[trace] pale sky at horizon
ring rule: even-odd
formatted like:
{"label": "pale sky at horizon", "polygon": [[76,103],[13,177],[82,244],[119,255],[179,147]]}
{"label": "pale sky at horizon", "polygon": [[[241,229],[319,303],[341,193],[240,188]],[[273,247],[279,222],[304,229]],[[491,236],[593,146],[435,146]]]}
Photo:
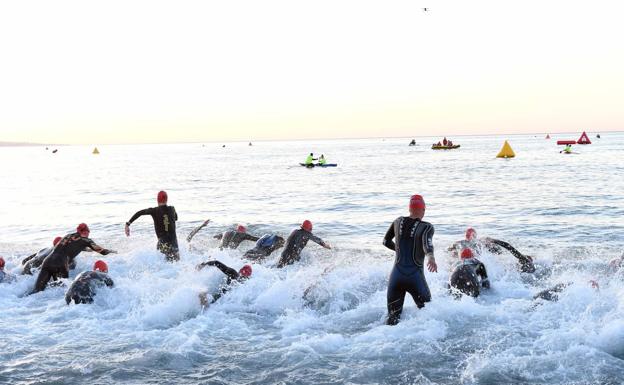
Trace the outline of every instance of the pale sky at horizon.
{"label": "pale sky at horizon", "polygon": [[506,133],[612,131],[624,129],[624,22],[624,3],[615,1],[580,2],[572,1],[415,1],[238,1],[208,2],[204,1],[0,2],[0,107],[0,141],[55,143],[129,143],[326,138]]}

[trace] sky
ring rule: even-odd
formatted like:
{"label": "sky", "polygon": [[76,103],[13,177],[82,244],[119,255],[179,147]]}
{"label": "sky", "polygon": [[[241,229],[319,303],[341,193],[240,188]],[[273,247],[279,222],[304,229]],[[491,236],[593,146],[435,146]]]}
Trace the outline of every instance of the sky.
{"label": "sky", "polygon": [[616,1],[360,1],[141,1],[0,1],[0,141],[80,144],[276,140],[365,137],[404,137],[432,135],[601,131],[624,130],[624,2]]}

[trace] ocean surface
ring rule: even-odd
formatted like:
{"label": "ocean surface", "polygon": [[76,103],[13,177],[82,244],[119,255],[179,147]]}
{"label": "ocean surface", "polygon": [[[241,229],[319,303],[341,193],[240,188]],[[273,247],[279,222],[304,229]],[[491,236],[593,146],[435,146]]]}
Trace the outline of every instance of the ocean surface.
{"label": "ocean surface", "polygon": [[[80,221],[88,223],[94,242],[119,251],[116,255],[81,254],[67,284],[100,257],[108,263],[115,288],[99,290],[93,305],[65,305],[63,287],[53,287],[28,297],[36,276],[19,276],[15,284],[0,283],[0,384],[620,384],[624,383],[624,271],[610,269],[607,262],[624,252],[624,133],[589,133],[594,144],[574,147],[575,155],[561,155],[556,139],[577,139],[581,134],[555,135],[548,141],[541,135],[453,137],[462,148],[450,151],[432,151],[430,145],[441,138],[416,138],[418,146],[408,147],[411,138],[321,141],[226,143],[98,146],[100,155],[91,155],[94,146],[0,147],[0,254],[8,261],[6,270],[18,275],[22,258],[50,245],[54,237],[72,232]],[[435,225],[434,241],[439,272],[426,274],[433,298],[421,311],[408,296],[400,325],[385,326],[387,280],[395,256],[381,244],[386,230],[396,217],[407,214],[409,195],[422,193],[427,203],[426,220]],[[253,264],[254,276],[202,311],[197,294],[203,291],[216,292],[225,277],[216,269],[194,270],[198,263],[215,258],[237,269],[245,263],[240,256],[254,244],[245,241],[238,250],[220,251],[212,236],[242,223],[255,235],[272,232],[286,236],[306,218],[314,222],[314,233],[334,246],[330,251],[310,242],[298,264],[275,270],[278,251],[262,264]],[[480,235],[502,239],[535,258],[539,271],[531,275],[518,272],[511,254],[482,256],[491,277],[492,289],[478,298],[456,300],[447,293],[450,257],[446,247],[463,237],[466,227],[473,226]],[[156,250],[151,217],[142,217],[133,224],[131,237],[124,236],[123,225],[135,211],[156,205],[156,192],[167,189],[170,203],[177,209],[181,262],[170,264]],[[309,152],[323,153],[337,168],[307,169],[298,165]],[[570,283],[557,302],[533,301],[533,295],[558,283]],[[506,138],[516,153],[514,160],[495,158]],[[184,238],[193,228],[209,217],[211,223],[195,236],[191,249]],[[590,278],[599,281],[600,290],[590,288]]]}

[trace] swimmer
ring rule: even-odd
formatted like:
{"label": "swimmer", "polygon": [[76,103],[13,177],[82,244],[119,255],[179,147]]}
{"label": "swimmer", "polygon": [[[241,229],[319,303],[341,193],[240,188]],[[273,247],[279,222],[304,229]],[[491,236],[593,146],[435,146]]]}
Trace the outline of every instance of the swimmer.
{"label": "swimmer", "polygon": [[469,248],[478,255],[482,254],[484,248],[485,249],[492,253],[499,254],[502,252],[501,247],[507,250],[518,260],[519,266],[519,271],[527,273],[534,273],[536,269],[532,257],[521,253],[508,243],[503,241],[487,237],[482,239],[478,239],[476,230],[473,228],[468,228],[465,233],[465,239],[453,243],[449,248],[453,257],[458,257],[462,249]]}
{"label": "swimmer", "polygon": [[99,260],[94,263],[93,271],[86,271],[78,275],[73,282],[65,295],[65,300],[68,306],[73,300],[75,304],[89,304],[93,302],[93,298],[95,295],[95,289],[102,286],[113,287],[114,284],[112,279],[108,275],[108,265],[103,261]]}
{"label": "swimmer", "polygon": [[69,274],[69,266],[80,252],[87,248],[104,255],[112,253],[116,253],[116,251],[100,247],[94,241],[89,238],[90,231],[88,227],[84,222],[77,226],[76,232],[69,234],[62,238],[53,251],[44,261],[36,281],[34,289],[31,294],[43,291],[50,279],[68,278]]}
{"label": "swimmer", "polygon": [[284,238],[280,236],[273,234],[265,234],[257,241],[255,247],[245,252],[243,256],[244,258],[255,261],[261,261],[268,257],[272,252],[284,246],[285,242]]}
{"label": "swimmer", "polygon": [[222,249],[227,248],[232,249],[236,249],[242,242],[247,240],[256,242],[259,238],[252,235],[248,234],[245,226],[239,224],[235,230],[229,230],[221,234],[218,234],[213,237],[216,239],[220,239],[221,243],[220,248]]}
{"label": "swimmer", "polygon": [[203,307],[207,307],[211,303],[213,303],[221,297],[232,288],[233,281],[241,283],[249,279],[252,273],[252,269],[250,265],[245,265],[237,272],[235,269],[231,268],[217,260],[204,262],[196,266],[196,270],[200,270],[206,266],[214,266],[221,270],[227,277],[226,283],[220,287],[220,292],[212,296],[212,300],[209,302],[207,297],[208,293],[204,292],[199,294],[200,301]]}
{"label": "swimmer", "polygon": [[16,281],[16,277],[14,275],[4,271],[5,266],[5,262],[4,258],[0,256],[0,283],[11,283],[14,281]]}
{"label": "swimmer", "polygon": [[454,263],[451,270],[452,272],[449,283],[449,288],[456,290],[456,298],[462,296],[458,292],[477,298],[479,296],[481,287],[489,290],[490,286],[485,265],[475,257],[473,251],[469,248],[464,248],[460,254],[461,260]]}
{"label": "swimmer", "polygon": [[425,256],[427,257],[427,264],[429,272],[437,272],[437,266],[434,256],[434,251],[432,239],[434,234],[434,228],[432,224],[422,221],[425,214],[425,201],[421,195],[413,195],[410,199],[408,217],[398,217],[390,226],[384,238],[383,245],[390,249],[395,251],[395,261],[389,280],[387,294],[388,319],[387,325],[395,325],[399,322],[402,311],[406,292],[411,295],[418,308],[422,308],[426,302],[431,301],[431,294],[425,278],[423,265]]}
{"label": "swimmer", "polygon": [[311,221],[305,220],[299,229],[293,230],[286,241],[284,249],[276,267],[281,268],[300,260],[300,253],[310,240],[327,249],[331,249],[331,246],[320,238],[312,234],[313,225]]}
{"label": "swimmer", "polygon": [[130,236],[130,225],[139,217],[145,215],[149,215],[153,218],[155,232],[158,239],[157,246],[158,251],[164,254],[169,262],[180,260],[175,223],[178,219],[177,213],[174,206],[167,206],[168,196],[165,191],[160,191],[157,195],[157,200],[158,206],[153,208],[149,208],[136,212],[125,225],[125,232],[126,236]]}
{"label": "swimmer", "polygon": [[22,260],[22,265],[24,266],[22,271],[22,275],[32,275],[32,269],[40,267],[46,257],[50,255],[54,249],[54,248],[60,241],[63,237],[56,237],[53,241],[53,246],[39,250],[39,251]]}

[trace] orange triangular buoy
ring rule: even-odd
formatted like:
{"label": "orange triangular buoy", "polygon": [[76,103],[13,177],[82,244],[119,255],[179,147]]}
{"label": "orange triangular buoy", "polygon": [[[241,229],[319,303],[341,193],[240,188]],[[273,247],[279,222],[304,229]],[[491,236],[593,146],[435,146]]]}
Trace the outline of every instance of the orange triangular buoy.
{"label": "orange triangular buoy", "polygon": [[515,154],[508,142],[506,139],[502,148],[498,154],[497,153],[497,158],[511,158],[515,157]]}
{"label": "orange triangular buoy", "polygon": [[98,149],[97,148],[96,146],[92,152],[92,154],[98,154],[100,153]]}
{"label": "orange triangular buoy", "polygon": [[577,144],[591,144],[591,142],[585,131],[584,131],[581,136],[577,141]]}
{"label": "orange triangular buoy", "polygon": [[548,133],[545,138],[546,139],[550,139],[550,135]]}

